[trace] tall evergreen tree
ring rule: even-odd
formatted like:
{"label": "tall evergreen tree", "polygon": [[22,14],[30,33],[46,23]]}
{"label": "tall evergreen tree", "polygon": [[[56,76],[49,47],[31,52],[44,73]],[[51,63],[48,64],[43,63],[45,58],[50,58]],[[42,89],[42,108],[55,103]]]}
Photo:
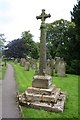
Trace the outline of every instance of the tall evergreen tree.
{"label": "tall evergreen tree", "polygon": [[78,2],[74,7],[72,12],[71,13],[71,18],[72,20],[75,24],[75,36],[76,40],[75,44],[76,58],[77,59],[79,59],[80,61],[80,1],[78,1]]}
{"label": "tall evergreen tree", "polygon": [[71,19],[75,24],[75,38],[74,47],[75,45],[74,50],[75,50],[74,54],[75,58],[73,59],[71,63],[72,63],[72,67],[74,71],[75,70],[77,72],[75,73],[80,75],[80,71],[79,73],[80,69],[80,0],[78,0],[76,5],[74,7],[72,12],[71,13]]}

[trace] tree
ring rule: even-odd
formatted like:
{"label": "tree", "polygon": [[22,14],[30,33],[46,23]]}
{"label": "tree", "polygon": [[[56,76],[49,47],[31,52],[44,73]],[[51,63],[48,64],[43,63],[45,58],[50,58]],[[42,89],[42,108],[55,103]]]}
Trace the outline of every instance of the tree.
{"label": "tree", "polygon": [[4,46],[5,41],[6,42],[5,38],[6,39],[4,34],[0,34],[0,58],[2,55],[2,49]]}
{"label": "tree", "polygon": [[7,57],[12,58],[12,57],[16,58],[20,58],[25,57],[26,59],[26,56],[32,57],[33,58],[38,59],[39,55],[39,43],[35,43],[32,39],[33,36],[32,35],[30,32],[31,31],[26,31],[22,32],[22,35],[20,39],[16,39],[10,42],[8,42],[10,43],[5,46],[7,49],[5,49],[4,53],[6,56]]}
{"label": "tree", "polygon": [[61,19],[59,20],[58,20],[52,23],[48,24],[47,25],[47,37],[46,35],[47,43],[47,47],[50,52],[50,54],[52,57],[53,59],[55,56],[59,57],[63,57],[67,62],[70,57],[69,53],[70,54],[72,54],[70,51],[70,47],[68,46],[72,44],[69,44],[76,38],[73,38],[74,36],[73,37],[74,31],[70,31],[75,27],[75,24],[66,20]]}
{"label": "tree", "polygon": [[75,35],[76,39],[75,46],[75,50],[76,54],[75,52],[76,55],[76,59],[80,60],[80,1],[78,1],[78,3],[74,6],[73,11],[72,13],[71,11],[71,18],[72,20],[75,24]]}
{"label": "tree", "polygon": [[34,45],[31,51],[31,57],[35,59],[38,59],[39,57],[39,48],[40,44],[37,42],[38,43],[34,42]]}
{"label": "tree", "polygon": [[25,50],[24,45],[22,39],[16,39],[10,42],[9,43],[9,44],[4,47],[8,49],[5,49],[4,54],[7,56],[5,57],[13,58],[11,57],[18,58],[24,57],[25,54]]}
{"label": "tree", "polygon": [[21,38],[23,41],[26,55],[29,56],[30,56],[32,50],[34,45],[33,36],[30,32],[31,31],[26,31],[22,32]]}
{"label": "tree", "polygon": [[72,14],[72,15],[76,14],[74,15],[77,17],[72,17],[77,19],[78,20],[73,19],[72,22],[70,22],[66,20],[64,20],[62,19],[49,24],[47,24],[47,46],[48,50],[50,53],[50,54],[52,57],[53,59],[56,55],[56,57],[63,57],[67,64],[67,73],[80,74],[79,70],[80,66],[80,22],[78,18],[80,17],[80,13],[79,15],[80,10],[80,8],[78,13],[76,13],[76,11],[77,7],[75,10],[74,8],[75,12],[72,12],[75,14]]}
{"label": "tree", "polygon": [[71,19],[75,24],[75,36],[74,49],[75,50],[74,53],[74,57],[72,61],[71,62],[71,69],[73,70],[73,74],[75,69],[76,74],[80,75],[80,71],[79,73],[80,67],[80,1],[78,1],[76,5],[74,7],[72,12],[71,13]]}

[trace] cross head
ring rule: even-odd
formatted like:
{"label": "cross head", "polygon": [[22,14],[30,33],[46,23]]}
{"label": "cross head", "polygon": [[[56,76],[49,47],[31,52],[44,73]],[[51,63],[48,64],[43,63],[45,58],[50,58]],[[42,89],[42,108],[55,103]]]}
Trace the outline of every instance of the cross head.
{"label": "cross head", "polygon": [[37,19],[41,19],[42,22],[44,22],[46,18],[51,17],[51,16],[52,15],[48,14],[45,13],[45,9],[42,9],[42,12],[40,16],[36,16]]}

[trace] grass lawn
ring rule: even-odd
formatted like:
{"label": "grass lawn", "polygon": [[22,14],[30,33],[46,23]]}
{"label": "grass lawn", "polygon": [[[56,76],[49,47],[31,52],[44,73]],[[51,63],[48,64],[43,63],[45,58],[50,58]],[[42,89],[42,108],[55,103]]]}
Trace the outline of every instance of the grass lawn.
{"label": "grass lawn", "polygon": [[[67,98],[65,106],[65,109],[63,113],[60,113],[48,112],[41,109],[42,110],[38,110],[30,108],[22,107],[22,112],[24,116],[24,118],[75,118],[73,119],[78,118],[78,76],[76,75],[69,75],[68,73],[67,77],[58,77],[56,76],[52,77],[52,81],[54,85],[55,84],[57,88],[61,88],[62,91],[66,91],[67,93]],[[25,71],[23,66],[22,68],[19,64],[13,64],[13,65],[15,72],[16,78],[18,89],[20,93],[24,92],[27,88],[28,87],[32,85],[32,79],[34,75],[34,70],[31,69],[30,71]]]}

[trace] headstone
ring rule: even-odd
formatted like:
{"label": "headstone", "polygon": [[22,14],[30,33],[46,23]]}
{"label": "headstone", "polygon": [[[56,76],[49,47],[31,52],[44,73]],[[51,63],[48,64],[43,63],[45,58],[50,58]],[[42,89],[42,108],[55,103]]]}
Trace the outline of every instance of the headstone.
{"label": "headstone", "polygon": [[51,75],[51,69],[50,64],[50,60],[48,58],[46,66],[46,73],[47,75]]}
{"label": "headstone", "polygon": [[39,69],[37,61],[36,62],[36,66],[35,71],[35,75],[39,75]]}
{"label": "headstone", "polygon": [[25,58],[21,58],[20,63],[20,65],[24,67],[26,60]]}
{"label": "headstone", "polygon": [[37,61],[35,59],[31,59],[30,61],[32,69],[36,69],[37,67]]}
{"label": "headstone", "polygon": [[65,60],[60,60],[57,66],[57,75],[60,76],[65,76],[66,74],[66,65],[65,67],[66,63],[63,61]]}
{"label": "headstone", "polygon": [[25,62],[25,63],[24,67],[26,71],[29,71],[30,69],[30,63],[29,62]]}
{"label": "headstone", "polygon": [[47,63],[46,70],[46,74],[53,76],[54,74],[55,62],[55,60],[53,59],[49,60],[48,58]]}
{"label": "headstone", "polygon": [[17,64],[18,60],[16,58],[14,61],[14,64]]}
{"label": "headstone", "polygon": [[60,57],[56,57],[55,60],[55,73],[57,73],[58,65],[61,58]]}
{"label": "headstone", "polygon": [[32,69],[36,69],[37,65],[38,64],[34,63],[32,65]]}
{"label": "headstone", "polygon": [[50,62],[51,74],[52,77],[54,74],[55,64],[55,60],[53,59],[51,59]]}

